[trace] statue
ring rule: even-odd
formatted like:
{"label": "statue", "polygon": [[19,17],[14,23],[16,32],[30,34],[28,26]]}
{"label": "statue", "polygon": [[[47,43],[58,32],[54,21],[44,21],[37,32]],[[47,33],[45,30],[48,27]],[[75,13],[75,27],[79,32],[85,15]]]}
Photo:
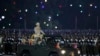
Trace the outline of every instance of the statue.
{"label": "statue", "polygon": [[31,37],[31,39],[35,39],[33,40],[35,44],[41,44],[44,33],[45,34],[41,29],[40,24],[41,23],[37,22],[35,27],[34,28],[34,33]]}

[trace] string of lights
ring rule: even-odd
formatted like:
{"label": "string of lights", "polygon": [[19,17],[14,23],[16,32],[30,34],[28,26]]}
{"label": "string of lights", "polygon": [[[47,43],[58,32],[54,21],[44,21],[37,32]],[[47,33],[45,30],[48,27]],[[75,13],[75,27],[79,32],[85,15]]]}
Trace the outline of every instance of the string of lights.
{"label": "string of lights", "polygon": [[[74,0],[51,0],[53,1],[49,0],[23,0],[19,1],[21,0],[1,0],[0,3],[0,26],[1,30],[3,27],[3,29],[8,28],[24,28],[25,21],[23,20],[26,20],[26,27],[29,28],[33,28],[35,23],[35,22],[43,20],[42,21],[41,23],[45,23],[42,25],[46,25],[45,28],[50,25],[50,24],[46,22],[51,20],[49,16],[49,15],[52,16],[52,20],[54,23],[55,18],[63,27],[61,28],[70,29],[74,29],[75,22],[75,18],[77,15],[77,28],[82,29],[84,28],[89,29],[96,29],[97,23],[96,24],[97,20],[97,16],[99,19],[100,14],[99,9],[100,11],[100,7],[99,5],[100,1],[98,0],[94,0],[96,1],[92,0],[92,1],[90,0],[86,1],[88,0],[81,1],[81,0],[72,1]],[[56,25],[54,24],[55,26],[52,28],[59,28],[57,24]],[[98,18],[98,25],[100,24],[99,21],[100,21]],[[98,28],[100,28],[99,25]]]}

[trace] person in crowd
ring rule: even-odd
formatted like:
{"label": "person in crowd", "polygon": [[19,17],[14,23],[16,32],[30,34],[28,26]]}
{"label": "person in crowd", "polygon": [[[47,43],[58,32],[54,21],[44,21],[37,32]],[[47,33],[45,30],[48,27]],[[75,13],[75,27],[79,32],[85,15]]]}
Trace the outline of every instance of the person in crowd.
{"label": "person in crowd", "polygon": [[0,53],[2,53],[2,51],[3,43],[2,45],[3,36],[0,35]]}
{"label": "person in crowd", "polygon": [[2,40],[3,38],[0,34],[0,44],[2,44]]}
{"label": "person in crowd", "polygon": [[70,54],[70,56],[75,56],[74,52],[73,50]]}

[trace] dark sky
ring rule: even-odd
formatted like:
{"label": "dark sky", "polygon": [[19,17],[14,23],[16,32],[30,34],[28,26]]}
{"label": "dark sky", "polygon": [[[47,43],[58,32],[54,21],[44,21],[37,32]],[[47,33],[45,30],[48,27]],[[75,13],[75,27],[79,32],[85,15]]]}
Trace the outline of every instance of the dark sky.
{"label": "dark sky", "polygon": [[[47,3],[46,1],[45,3],[46,0],[0,0],[0,26],[1,30],[3,28],[9,29],[7,28],[12,29],[24,29],[25,27],[29,29],[33,29],[33,28],[35,24],[35,23],[39,21],[41,23],[42,27],[46,29],[48,27],[47,24],[49,24],[51,26],[50,24],[55,25],[52,27],[56,26],[61,29],[75,29],[75,24],[77,29],[97,29],[97,24],[99,29],[100,29],[100,4],[100,0],[47,0]],[[51,21],[48,21],[48,19],[51,19]],[[46,22],[46,24],[43,23]],[[52,18],[49,18],[50,17]]]}

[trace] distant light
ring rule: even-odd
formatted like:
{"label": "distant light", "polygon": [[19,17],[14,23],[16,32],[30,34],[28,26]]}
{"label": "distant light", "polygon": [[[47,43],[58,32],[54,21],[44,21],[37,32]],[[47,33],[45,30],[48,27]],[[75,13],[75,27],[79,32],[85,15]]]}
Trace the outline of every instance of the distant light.
{"label": "distant light", "polygon": [[42,0],[40,3],[43,4]]}
{"label": "distant light", "polygon": [[97,6],[94,7],[97,8]]}
{"label": "distant light", "polygon": [[20,20],[24,18],[20,17],[19,20],[20,18]]}
{"label": "distant light", "polygon": [[17,2],[13,1],[13,5],[17,4],[15,3]]}
{"label": "distant light", "polygon": [[80,12],[83,13],[82,9]]}
{"label": "distant light", "polygon": [[51,16],[47,17],[50,19],[51,19]]}
{"label": "distant light", "polygon": [[49,26],[49,24],[46,24],[46,26]]}
{"label": "distant light", "polygon": [[43,10],[44,6],[43,4],[41,8],[42,8]]}
{"label": "distant light", "polygon": [[4,9],[4,11],[7,11],[7,9]]}
{"label": "distant light", "polygon": [[72,5],[74,4],[70,4],[70,7],[74,6]]}
{"label": "distant light", "polygon": [[35,13],[36,14],[38,14],[37,10]]}
{"label": "distant light", "polygon": [[59,8],[62,8],[62,5],[59,5]]}
{"label": "distant light", "polygon": [[21,12],[21,10],[18,10],[18,12]]}
{"label": "distant light", "polygon": [[65,50],[61,50],[61,54],[65,54],[67,52]]}
{"label": "distant light", "polygon": [[25,12],[28,12],[28,9],[25,9]]}
{"label": "distant light", "polygon": [[47,0],[44,1],[47,2]]}
{"label": "distant light", "polygon": [[1,21],[2,21],[1,17],[0,20]]}
{"label": "distant light", "polygon": [[78,54],[82,53],[80,52],[82,51],[78,50]]}
{"label": "distant light", "polygon": [[45,24],[46,24],[46,22],[42,22]]}
{"label": "distant light", "polygon": [[5,19],[5,16],[1,16],[2,19]]}
{"label": "distant light", "polygon": [[49,18],[48,21],[51,21],[51,16],[47,17]]}
{"label": "distant light", "polygon": [[59,16],[59,14],[56,14],[56,16]]}
{"label": "distant light", "polygon": [[90,12],[88,15],[89,16],[91,16]]}
{"label": "distant light", "polygon": [[80,7],[82,7],[81,3],[79,6]]}
{"label": "distant light", "polygon": [[49,18],[48,21],[51,21],[51,18]]}
{"label": "distant light", "polygon": [[9,26],[11,26],[11,23],[9,23]]}
{"label": "distant light", "polygon": [[5,29],[5,26],[1,27],[4,29]]}
{"label": "distant light", "polygon": [[35,6],[38,7],[38,5]]}
{"label": "distant light", "polygon": [[55,26],[55,30],[56,29],[59,27]]}
{"label": "distant light", "polygon": [[92,5],[94,4],[90,4],[90,7],[94,6]]}

